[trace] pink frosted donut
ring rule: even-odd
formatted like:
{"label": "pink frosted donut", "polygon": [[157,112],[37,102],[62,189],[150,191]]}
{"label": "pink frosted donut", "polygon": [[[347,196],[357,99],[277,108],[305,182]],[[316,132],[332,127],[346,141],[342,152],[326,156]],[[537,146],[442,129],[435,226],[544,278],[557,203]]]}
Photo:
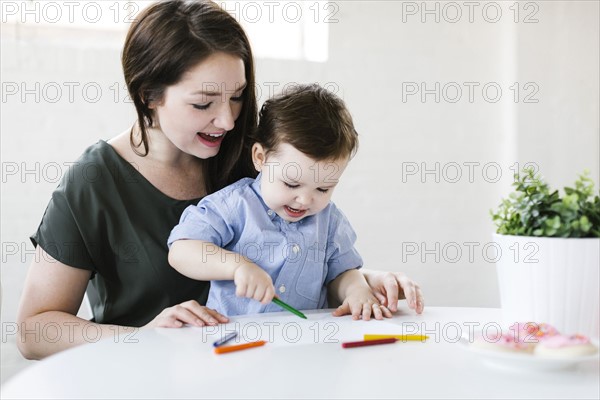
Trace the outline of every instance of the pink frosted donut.
{"label": "pink frosted donut", "polygon": [[527,353],[533,353],[535,347],[542,340],[560,334],[553,326],[544,323],[538,324],[534,322],[520,322],[512,325],[502,333],[490,335],[486,337],[480,335],[474,340],[473,344],[475,347],[497,351]]}
{"label": "pink frosted donut", "polygon": [[595,354],[598,350],[596,346],[592,344],[589,338],[582,335],[577,334],[575,335],[556,335],[545,338],[536,346],[534,354],[541,356],[557,358],[567,358],[590,355]]}
{"label": "pink frosted donut", "polygon": [[537,343],[539,340],[559,334],[558,330],[549,324],[543,323],[527,322],[525,323],[516,323],[509,327],[508,334],[512,334],[517,341],[521,341]]}
{"label": "pink frosted donut", "polygon": [[544,323],[542,323],[537,326],[537,330],[533,333],[537,338],[542,339],[543,339],[558,335],[560,334],[558,330],[552,326],[548,324]]}
{"label": "pink frosted donut", "polygon": [[535,343],[526,343],[515,339],[515,336],[512,332],[508,334],[484,336],[485,335],[480,335],[473,340],[472,346],[482,349],[504,352],[523,353],[532,353]]}

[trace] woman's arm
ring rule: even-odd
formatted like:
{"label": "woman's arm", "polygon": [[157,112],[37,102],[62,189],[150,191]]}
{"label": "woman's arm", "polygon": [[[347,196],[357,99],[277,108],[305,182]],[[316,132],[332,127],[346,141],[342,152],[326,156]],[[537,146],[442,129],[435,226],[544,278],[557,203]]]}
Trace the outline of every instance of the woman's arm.
{"label": "woman's arm", "polygon": [[[55,353],[86,342],[86,334],[95,339],[96,334],[107,335],[114,333],[110,331],[111,326],[101,326],[75,316],[82,302],[91,271],[70,267],[55,260],[38,246],[27,276],[19,307],[17,319],[20,335],[17,344],[20,351],[26,359],[40,359]],[[96,329],[84,332],[89,325],[97,325],[100,332]]]}
{"label": "woman's arm", "polygon": [[[24,357],[30,359],[40,359],[69,348],[85,343],[132,332],[137,328],[94,323],[76,316],[83,299],[91,271],[71,267],[55,260],[38,245],[26,279],[17,317],[20,335],[16,345]],[[200,305],[195,301],[189,301],[164,310],[144,327],[181,327],[185,323],[200,326],[228,322],[227,318],[216,312]]]}

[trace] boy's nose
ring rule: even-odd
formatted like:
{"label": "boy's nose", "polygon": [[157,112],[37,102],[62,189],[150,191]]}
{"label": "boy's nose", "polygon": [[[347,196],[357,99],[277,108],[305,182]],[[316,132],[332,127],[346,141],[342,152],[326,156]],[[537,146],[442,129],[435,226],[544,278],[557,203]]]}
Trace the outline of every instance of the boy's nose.
{"label": "boy's nose", "polygon": [[311,204],[312,200],[312,196],[311,196],[307,194],[302,194],[297,196],[296,201],[300,204],[301,204],[303,208],[305,208],[309,205]]}

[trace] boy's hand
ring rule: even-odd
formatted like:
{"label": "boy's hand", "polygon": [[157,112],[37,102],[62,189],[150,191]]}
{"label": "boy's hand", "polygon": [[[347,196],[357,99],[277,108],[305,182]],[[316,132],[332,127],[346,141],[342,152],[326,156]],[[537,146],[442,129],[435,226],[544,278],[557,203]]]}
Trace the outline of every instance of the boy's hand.
{"label": "boy's hand", "polygon": [[374,292],[381,304],[385,305],[393,312],[397,311],[397,305],[398,299],[406,299],[409,308],[413,309],[420,315],[424,309],[424,298],[420,286],[415,282],[404,274],[400,272],[383,272],[364,269],[362,271],[369,285]]}
{"label": "boy's hand", "polygon": [[361,287],[354,290],[352,292],[337,309],[333,312],[332,316],[341,316],[351,314],[353,319],[357,320],[362,317],[363,320],[370,320],[371,316],[378,320],[392,317],[391,311],[384,306],[380,305],[370,289]]}
{"label": "boy's hand", "polygon": [[265,304],[269,303],[273,298],[275,294],[275,291],[272,280],[269,274],[255,264],[248,262],[237,267],[234,272],[234,282],[236,286],[236,295],[239,297],[245,297],[250,298]]}

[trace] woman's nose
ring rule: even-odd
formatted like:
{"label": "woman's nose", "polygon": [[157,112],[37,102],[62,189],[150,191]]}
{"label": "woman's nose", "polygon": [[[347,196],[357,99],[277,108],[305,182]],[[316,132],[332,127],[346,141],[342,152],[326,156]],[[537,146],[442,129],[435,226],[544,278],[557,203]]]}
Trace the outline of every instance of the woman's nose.
{"label": "woman's nose", "polygon": [[224,103],[220,108],[218,113],[213,122],[213,125],[218,128],[228,131],[233,130],[235,122],[232,111],[231,107],[228,103]]}

